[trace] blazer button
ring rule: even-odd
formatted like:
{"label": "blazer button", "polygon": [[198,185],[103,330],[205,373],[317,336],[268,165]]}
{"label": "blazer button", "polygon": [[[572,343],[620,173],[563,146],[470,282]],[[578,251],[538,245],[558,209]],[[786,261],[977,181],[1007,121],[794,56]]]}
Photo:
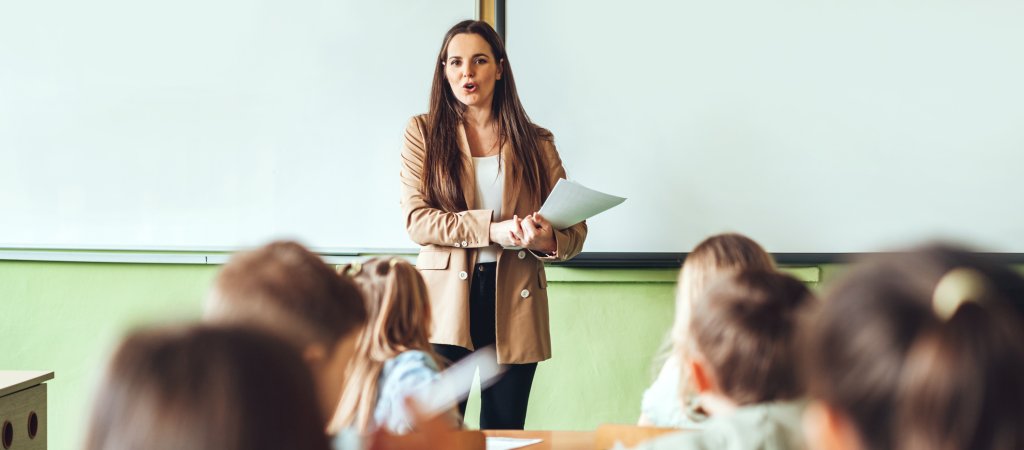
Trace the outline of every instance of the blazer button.
{"label": "blazer button", "polygon": [[468,275],[466,271],[460,271],[458,275],[461,280],[466,280],[468,277]]}
{"label": "blazer button", "polygon": [[526,255],[526,253],[524,250],[520,250],[517,255],[519,259],[525,259]]}
{"label": "blazer button", "polygon": [[459,242],[456,242],[453,244],[455,248],[460,248],[461,246]]}
{"label": "blazer button", "polygon": [[468,245],[467,240],[466,242],[465,240],[461,242],[461,246],[464,247],[468,247]]}
{"label": "blazer button", "polygon": [[529,290],[523,289],[520,294],[522,298],[527,298],[530,294]]}

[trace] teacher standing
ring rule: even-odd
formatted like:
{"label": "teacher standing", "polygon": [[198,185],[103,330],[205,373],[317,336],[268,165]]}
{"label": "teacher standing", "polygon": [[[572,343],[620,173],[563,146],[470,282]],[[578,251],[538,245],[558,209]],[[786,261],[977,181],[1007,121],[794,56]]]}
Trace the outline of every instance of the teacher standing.
{"label": "teacher standing", "polygon": [[530,122],[518,97],[509,60],[499,35],[484,21],[462,21],[447,31],[436,63],[428,114],[413,117],[406,128],[402,160],[402,203],[408,234],[421,246],[417,263],[429,291],[434,321],[430,338],[438,354],[453,362],[484,346],[496,344],[498,363],[505,365],[505,376],[483,392],[479,427],[487,429],[523,429],[536,364],[551,357],[547,288],[543,261],[564,261],[580,253],[588,230],[585,222],[557,231],[537,212],[557,181],[566,176],[549,131]]}

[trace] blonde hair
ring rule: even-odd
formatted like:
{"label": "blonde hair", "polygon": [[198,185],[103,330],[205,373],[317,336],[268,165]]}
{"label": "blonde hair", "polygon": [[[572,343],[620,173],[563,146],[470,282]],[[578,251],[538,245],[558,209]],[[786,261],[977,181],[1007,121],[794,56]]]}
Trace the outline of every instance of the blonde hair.
{"label": "blonde hair", "polygon": [[726,233],[709,237],[697,245],[686,257],[678,278],[676,297],[676,312],[672,335],[673,340],[678,342],[687,340],[690,312],[695,301],[716,278],[742,270],[756,270],[775,271],[775,264],[771,256],[756,241],[737,233]]}
{"label": "blonde hair", "polygon": [[[686,257],[678,278],[675,304],[676,308],[673,326],[660,351],[658,360],[663,361],[672,353],[683,359],[688,356],[689,348],[691,311],[695,302],[716,279],[744,270],[776,271],[775,264],[771,256],[756,241],[737,233],[725,233],[709,237],[697,245]],[[685,405],[692,406],[695,393],[690,383],[691,376],[681,358],[679,388],[680,400]]]}
{"label": "blonde hair", "polygon": [[369,320],[356,345],[356,354],[349,368],[346,385],[343,390],[340,404],[334,424],[346,427],[355,427],[364,433],[368,429],[378,397],[378,382],[385,363],[405,351],[418,350],[429,354],[437,364],[441,361],[434,352],[428,338],[432,320],[428,293],[425,283],[416,268],[402,258],[371,258],[363,263],[354,263],[338,267],[340,276],[352,279],[363,293]]}

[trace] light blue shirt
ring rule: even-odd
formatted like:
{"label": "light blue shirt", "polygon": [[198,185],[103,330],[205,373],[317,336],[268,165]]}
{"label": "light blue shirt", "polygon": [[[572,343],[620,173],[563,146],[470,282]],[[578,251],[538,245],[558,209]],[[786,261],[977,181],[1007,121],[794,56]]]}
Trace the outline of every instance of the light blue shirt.
{"label": "light blue shirt", "polygon": [[413,426],[412,419],[405,407],[404,399],[425,387],[439,376],[439,370],[436,363],[430,355],[422,351],[416,350],[411,350],[402,353],[385,363],[378,382],[378,395],[373,417],[374,423],[379,427],[386,428],[390,433],[403,434],[410,432]]}
{"label": "light blue shirt", "polygon": [[[439,370],[434,360],[427,353],[417,350],[409,350],[385,362],[378,380],[378,395],[370,428],[381,427],[394,434],[404,434],[410,432],[413,425],[411,417],[404,404],[404,398],[425,387],[439,376]],[[362,450],[369,444],[355,428],[347,428],[340,431],[334,438],[332,442],[334,450]]]}

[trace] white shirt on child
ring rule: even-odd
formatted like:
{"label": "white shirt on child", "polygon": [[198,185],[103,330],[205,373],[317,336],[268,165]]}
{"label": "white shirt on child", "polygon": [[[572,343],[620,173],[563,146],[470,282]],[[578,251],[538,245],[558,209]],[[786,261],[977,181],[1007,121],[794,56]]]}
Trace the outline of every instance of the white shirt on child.
{"label": "white shirt on child", "polygon": [[802,415],[806,405],[806,401],[785,401],[756,404],[741,407],[731,414],[724,416],[713,416],[704,423],[704,428],[699,431],[683,431],[658,437],[635,447],[636,450],[710,450],[714,449],[741,450],[800,450],[805,448],[802,426]]}
{"label": "white shirt on child", "polygon": [[677,356],[673,354],[665,362],[657,377],[650,387],[643,394],[641,406],[641,411],[651,426],[694,429],[702,427],[702,422],[697,422],[687,417],[683,409],[680,388],[681,365]]}

